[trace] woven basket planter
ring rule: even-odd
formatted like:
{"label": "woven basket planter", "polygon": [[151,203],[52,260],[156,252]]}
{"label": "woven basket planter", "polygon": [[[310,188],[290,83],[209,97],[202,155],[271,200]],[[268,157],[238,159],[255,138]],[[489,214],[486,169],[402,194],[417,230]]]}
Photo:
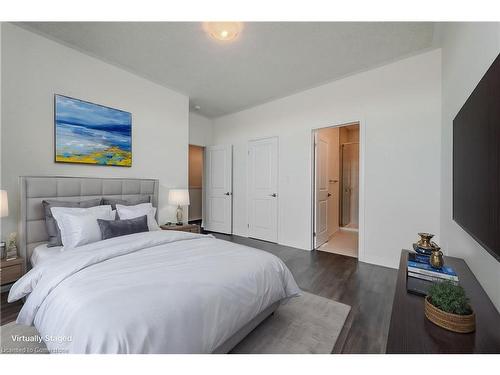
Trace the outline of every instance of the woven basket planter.
{"label": "woven basket planter", "polygon": [[425,315],[430,321],[439,326],[450,331],[461,333],[469,333],[475,331],[475,313],[473,312],[469,315],[459,315],[445,312],[439,309],[433,305],[429,302],[429,297],[425,297]]}

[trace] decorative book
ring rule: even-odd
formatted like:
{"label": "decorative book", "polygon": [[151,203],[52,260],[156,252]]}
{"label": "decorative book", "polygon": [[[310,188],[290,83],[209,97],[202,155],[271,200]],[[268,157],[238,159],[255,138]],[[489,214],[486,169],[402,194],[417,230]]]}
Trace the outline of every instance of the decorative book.
{"label": "decorative book", "polygon": [[[440,278],[412,272],[410,271],[407,272],[408,277],[418,278],[419,279],[428,281],[433,282],[440,282],[444,280],[443,278]],[[458,281],[452,280],[448,280],[451,281],[453,284],[458,285]]]}
{"label": "decorative book", "polygon": [[426,264],[430,264],[430,256],[416,253],[411,253],[411,251],[408,255],[408,260],[420,263]]}
{"label": "decorative book", "polygon": [[416,261],[408,260],[407,267],[407,271],[416,274],[424,275],[441,279],[449,280],[453,281],[458,282],[458,277],[454,270],[450,267],[444,266],[440,269],[435,269],[429,264],[421,263]]}

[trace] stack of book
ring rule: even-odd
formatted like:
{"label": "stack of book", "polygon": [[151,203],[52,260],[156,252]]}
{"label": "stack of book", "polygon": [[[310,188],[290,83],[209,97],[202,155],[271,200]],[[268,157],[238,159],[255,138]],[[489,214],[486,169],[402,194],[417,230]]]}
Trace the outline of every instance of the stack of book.
{"label": "stack of book", "polygon": [[442,268],[438,269],[432,267],[429,262],[429,256],[413,253],[408,254],[407,273],[407,290],[410,292],[422,295],[426,295],[429,288],[433,283],[447,280],[457,285],[459,280],[456,273],[451,267],[443,266]]}

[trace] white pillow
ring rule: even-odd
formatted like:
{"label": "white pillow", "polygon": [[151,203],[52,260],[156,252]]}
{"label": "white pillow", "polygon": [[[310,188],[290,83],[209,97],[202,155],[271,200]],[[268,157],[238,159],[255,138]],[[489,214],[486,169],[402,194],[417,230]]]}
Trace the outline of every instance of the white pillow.
{"label": "white pillow", "polygon": [[69,250],[87,244],[102,240],[101,232],[96,219],[114,220],[114,213],[109,205],[102,205],[88,208],[51,207],[51,211],[58,224],[61,234],[61,238],[63,246],[61,251]]}
{"label": "white pillow", "polygon": [[151,203],[144,203],[132,206],[127,206],[116,204],[116,208],[119,218],[124,220],[131,219],[147,215],[147,219],[149,231],[161,230],[161,229],[155,219],[156,209]]}

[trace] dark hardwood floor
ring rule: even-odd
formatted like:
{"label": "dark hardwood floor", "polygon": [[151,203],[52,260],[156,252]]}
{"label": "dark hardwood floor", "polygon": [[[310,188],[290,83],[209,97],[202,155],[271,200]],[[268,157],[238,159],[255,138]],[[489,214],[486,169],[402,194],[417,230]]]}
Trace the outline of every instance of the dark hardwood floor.
{"label": "dark hardwood floor", "polygon": [[[360,262],[354,258],[318,251],[311,252],[248,238],[212,233],[218,238],[253,247],[270,252],[282,259],[290,269],[301,289],[308,292],[350,305],[351,309],[345,325],[333,350],[334,353],[385,353],[393,300],[397,276],[397,270],[364,263]],[[18,302],[11,304],[6,304],[7,293],[1,293],[1,325],[5,324],[15,319],[22,305]]]}
{"label": "dark hardwood floor", "polygon": [[267,251],[272,253],[282,259],[291,271],[300,288],[305,291],[346,304],[351,306],[351,310],[343,329],[333,351],[335,353],[385,353],[392,308],[392,303],[396,286],[397,270],[360,262],[355,258],[319,251],[307,251],[248,238],[212,233],[216,237]]}

